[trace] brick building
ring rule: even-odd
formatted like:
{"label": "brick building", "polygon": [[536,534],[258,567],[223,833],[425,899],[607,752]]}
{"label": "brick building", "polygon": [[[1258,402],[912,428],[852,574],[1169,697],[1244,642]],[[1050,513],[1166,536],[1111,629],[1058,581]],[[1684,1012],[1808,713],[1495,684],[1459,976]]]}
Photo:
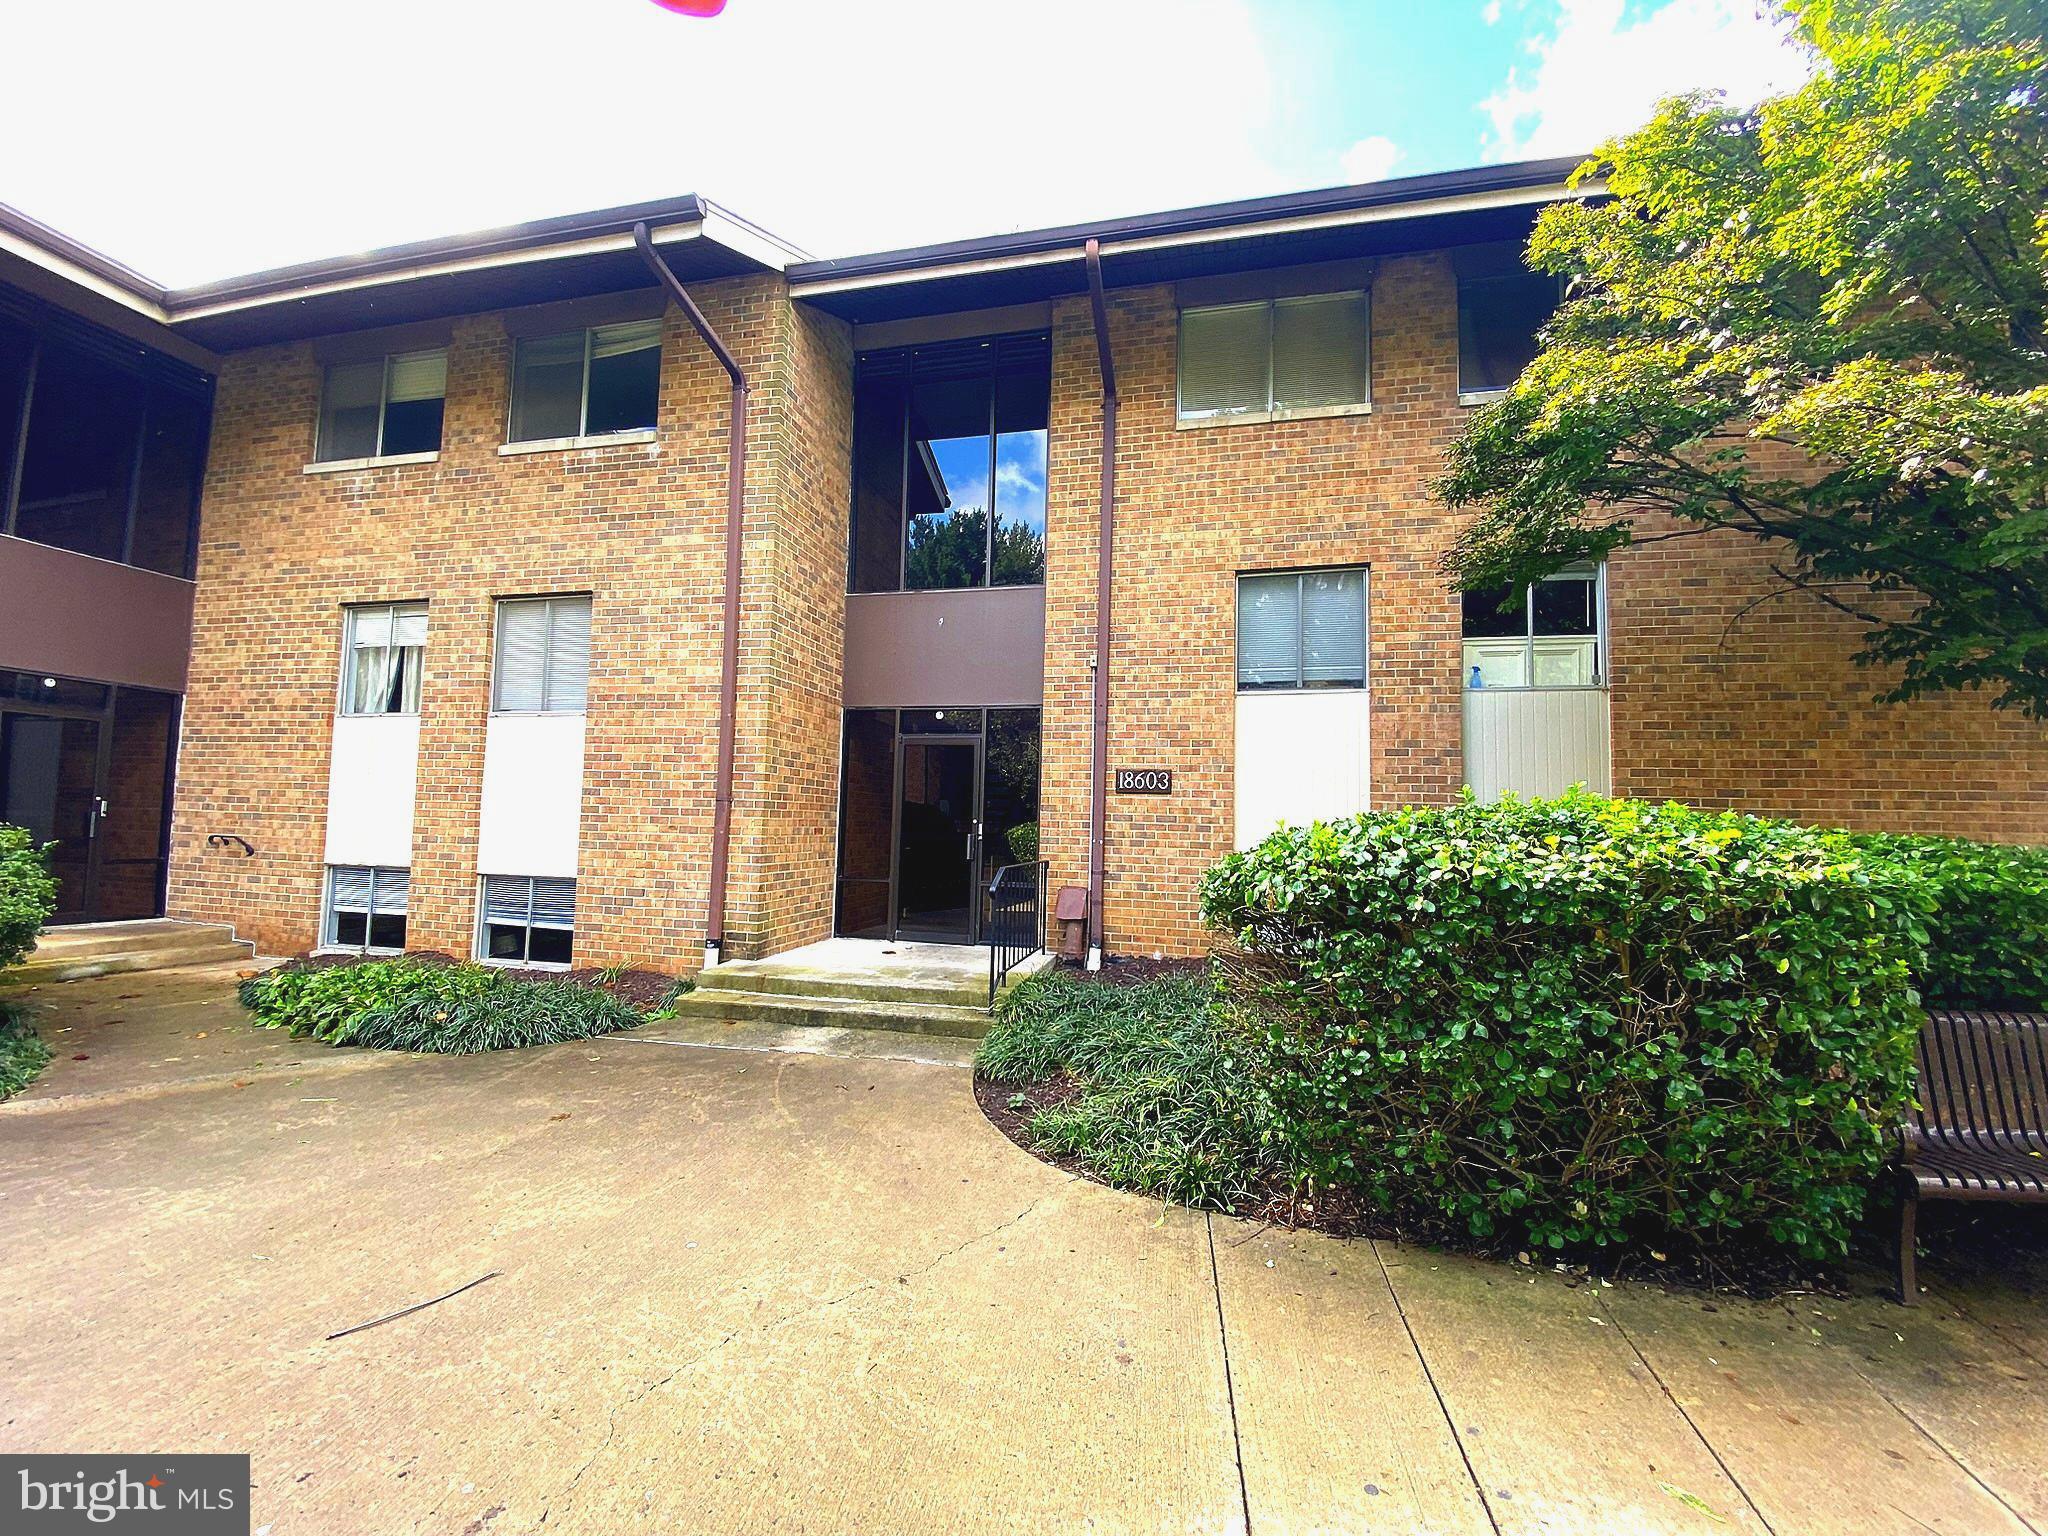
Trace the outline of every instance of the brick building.
{"label": "brick building", "polygon": [[[527,964],[643,963],[674,970],[839,935],[980,942],[996,871],[1046,859],[1052,886],[1097,886],[1102,945],[1121,952],[1199,948],[1195,881],[1219,855],[1286,820],[1571,783],[1836,823],[2048,842],[2048,762],[2041,728],[1964,697],[1878,707],[1853,624],[1809,599],[1769,601],[1768,552],[1731,537],[1644,546],[1513,595],[1448,592],[1436,565],[1455,528],[1427,487],[1464,414],[1514,377],[1555,294],[1515,253],[1570,163],[1541,161],[818,263],[696,197],[595,213],[166,293],[18,221],[6,255],[60,307],[116,306],[125,332],[214,381],[190,608],[174,800],[157,897],[170,915],[229,922],[266,950],[427,947]],[[0,614],[0,667],[105,684],[89,647],[58,653]],[[735,374],[745,387],[743,473],[731,476]],[[1107,636],[1097,628],[1102,529],[1111,529]],[[9,523],[8,561],[45,556],[33,533]]]}

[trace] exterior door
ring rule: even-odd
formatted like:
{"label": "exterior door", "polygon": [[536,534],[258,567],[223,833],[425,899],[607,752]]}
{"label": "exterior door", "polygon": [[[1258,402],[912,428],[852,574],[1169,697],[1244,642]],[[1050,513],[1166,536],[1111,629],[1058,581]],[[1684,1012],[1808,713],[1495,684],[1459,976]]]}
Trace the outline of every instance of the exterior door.
{"label": "exterior door", "polygon": [[899,789],[895,931],[900,939],[973,944],[977,939],[980,902],[976,878],[980,857],[980,739],[907,736],[899,744],[898,779]]}
{"label": "exterior door", "polygon": [[54,922],[85,921],[95,914],[94,888],[97,869],[97,834],[105,814],[102,722],[89,718],[8,712],[0,713],[0,821],[26,828],[38,843],[50,843],[49,866],[59,885]]}

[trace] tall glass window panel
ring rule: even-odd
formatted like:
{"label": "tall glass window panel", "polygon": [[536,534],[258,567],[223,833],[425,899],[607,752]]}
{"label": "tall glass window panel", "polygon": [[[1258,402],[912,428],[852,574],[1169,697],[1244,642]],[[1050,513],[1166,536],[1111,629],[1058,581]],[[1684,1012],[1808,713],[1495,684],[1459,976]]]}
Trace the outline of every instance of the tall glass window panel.
{"label": "tall glass window panel", "polygon": [[1273,307],[1273,408],[1277,411],[1325,409],[1361,405],[1369,401],[1368,298],[1364,292],[1281,299]]}
{"label": "tall glass window panel", "polygon": [[1037,585],[1045,580],[1047,456],[1050,380],[1045,374],[1000,374],[996,381],[996,426],[994,480],[995,525],[990,585]]}
{"label": "tall glass window panel", "polygon": [[29,380],[35,352],[35,340],[29,332],[0,320],[0,531],[4,531],[4,519],[14,467],[14,446],[18,443],[22,412],[27,403]]}
{"label": "tall glass window panel", "polygon": [[589,386],[584,435],[651,429],[656,425],[662,321],[653,319],[595,328],[590,334]]}
{"label": "tall glass window panel", "polygon": [[1537,582],[1532,589],[1532,676],[1535,687],[1588,687],[1598,681],[1597,586],[1593,576],[1565,575]]}
{"label": "tall glass window panel", "polygon": [[1557,278],[1545,273],[1517,272],[1460,279],[1458,286],[1459,358],[1459,392],[1484,393],[1508,389],[1539,350],[1537,332],[1558,304]]}
{"label": "tall glass window panel", "polygon": [[1179,414],[1186,419],[1268,411],[1271,397],[1271,305],[1259,303],[1182,311],[1180,319],[1179,352]]}
{"label": "tall glass window panel", "polygon": [[513,443],[573,438],[580,434],[586,333],[579,332],[522,340],[516,345],[510,439]]}
{"label": "tall glass window panel", "polygon": [[881,592],[900,588],[904,547],[904,495],[906,386],[898,379],[861,380],[856,396],[853,453],[853,496],[849,588],[853,592]]}
{"label": "tall glass window panel", "polygon": [[983,834],[981,883],[984,890],[1002,865],[1036,862],[1040,856],[1041,713],[1036,709],[998,709],[987,711],[984,756]]}
{"label": "tall glass window panel", "polygon": [[1309,688],[1362,688],[1366,677],[1366,598],[1364,573],[1360,570],[1307,572],[1302,575],[1301,608],[1302,687]]}
{"label": "tall glass window panel", "polygon": [[206,434],[206,406],[201,398],[159,387],[152,392],[147,409],[129,563],[168,575],[185,577],[190,571],[191,543]]}
{"label": "tall glass window panel", "polygon": [[929,590],[983,586],[989,534],[991,444],[991,380],[987,376],[916,383],[911,389],[904,583],[905,590]]}
{"label": "tall glass window panel", "polygon": [[29,411],[15,531],[22,538],[113,561],[124,559],[134,469],[142,422],[143,392],[141,380],[58,344],[45,344],[38,362]]}
{"label": "tall glass window panel", "polygon": [[418,714],[420,706],[423,657],[427,628],[426,604],[360,606],[348,610],[343,700],[345,713],[352,715]]}
{"label": "tall glass window panel", "polygon": [[388,360],[382,432],[377,451],[384,456],[436,452],[441,447],[445,401],[447,361],[445,350],[434,349],[392,356]]}
{"label": "tall glass window panel", "polygon": [[501,713],[572,713],[585,711],[590,650],[591,600],[586,595],[574,597],[502,600],[499,604],[492,708]]}
{"label": "tall glass window panel", "polygon": [[1301,584],[1297,574],[1242,577],[1239,584],[1237,677],[1240,690],[1294,688],[1299,684]]}

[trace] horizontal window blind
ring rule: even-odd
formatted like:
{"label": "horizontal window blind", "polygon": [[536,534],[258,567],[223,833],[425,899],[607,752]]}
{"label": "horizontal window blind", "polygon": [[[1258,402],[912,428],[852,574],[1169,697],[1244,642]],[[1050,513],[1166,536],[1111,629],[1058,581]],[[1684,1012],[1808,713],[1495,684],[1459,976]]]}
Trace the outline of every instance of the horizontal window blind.
{"label": "horizontal window blind", "polygon": [[1317,688],[1363,688],[1367,682],[1368,654],[1367,636],[1368,602],[1366,571],[1359,568],[1242,576],[1239,580],[1237,681],[1240,691]]}
{"label": "horizontal window blind", "polygon": [[1263,303],[1182,312],[1180,329],[1179,408],[1184,417],[1266,411],[1270,404],[1270,306]]}
{"label": "horizontal window blind", "polygon": [[1273,317],[1273,406],[1276,410],[1305,409],[1361,404],[1369,399],[1367,339],[1367,298],[1363,292],[1277,300]]}
{"label": "horizontal window blind", "polygon": [[1247,577],[1240,581],[1238,625],[1238,683],[1240,688],[1294,687],[1298,676],[1299,608],[1299,578],[1293,574],[1279,576]]}
{"label": "horizontal window blind", "polygon": [[446,391],[446,353],[441,348],[413,353],[396,355],[389,359],[387,399],[395,404],[443,398]]}
{"label": "horizontal window blind", "polygon": [[586,708],[590,642],[591,602],[587,596],[561,598],[509,599],[499,602],[498,645],[493,707],[500,712],[580,712]]}

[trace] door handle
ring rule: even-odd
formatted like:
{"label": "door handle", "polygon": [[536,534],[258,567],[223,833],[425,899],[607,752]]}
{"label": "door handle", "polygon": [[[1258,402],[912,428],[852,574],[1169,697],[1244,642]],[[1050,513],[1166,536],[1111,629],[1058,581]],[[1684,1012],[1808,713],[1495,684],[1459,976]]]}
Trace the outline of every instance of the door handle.
{"label": "door handle", "polygon": [[98,826],[108,813],[110,804],[104,797],[94,796],[88,816],[87,838],[96,836]]}

